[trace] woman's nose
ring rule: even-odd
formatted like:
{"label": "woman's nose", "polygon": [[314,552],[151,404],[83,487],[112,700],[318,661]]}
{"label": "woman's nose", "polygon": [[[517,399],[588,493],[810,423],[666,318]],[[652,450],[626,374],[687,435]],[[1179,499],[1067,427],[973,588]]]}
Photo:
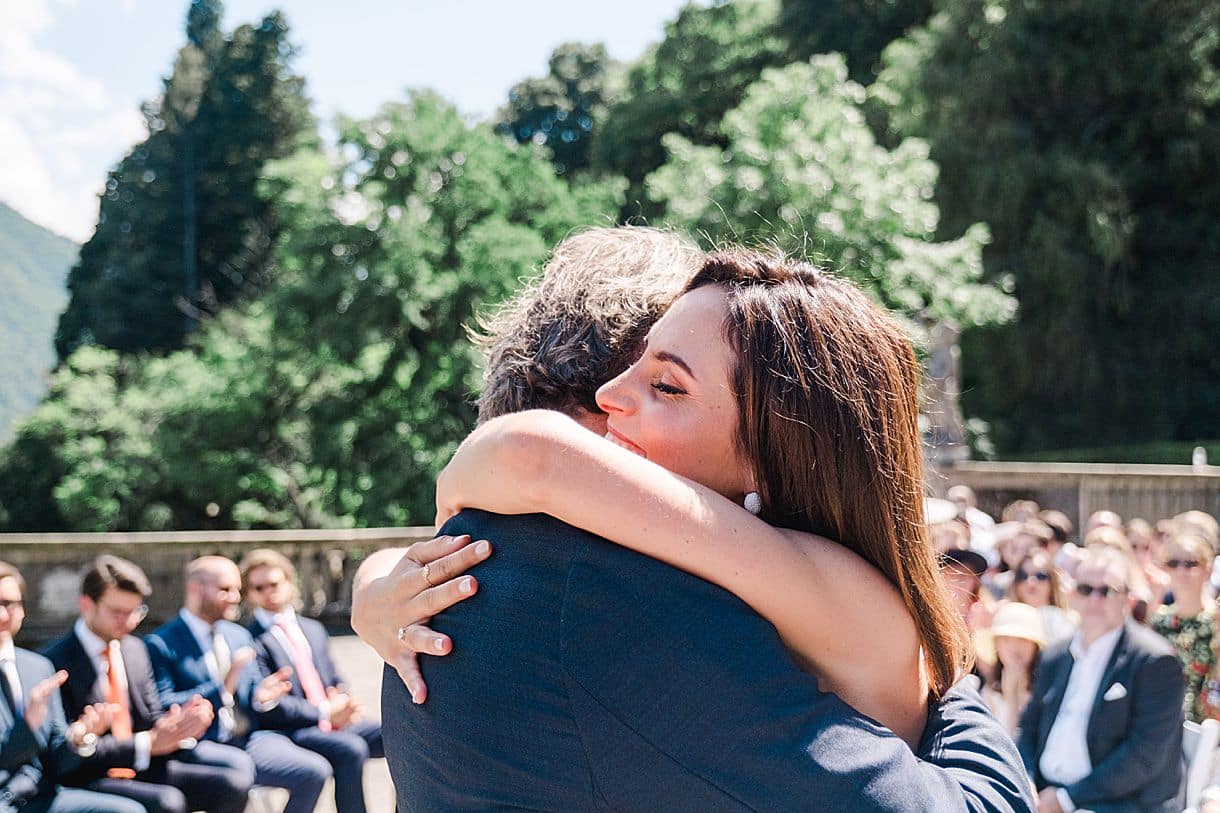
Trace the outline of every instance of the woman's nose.
{"label": "woman's nose", "polygon": [[608,414],[631,412],[633,400],[629,394],[629,387],[626,380],[629,370],[605,383],[597,390],[595,398],[600,409]]}

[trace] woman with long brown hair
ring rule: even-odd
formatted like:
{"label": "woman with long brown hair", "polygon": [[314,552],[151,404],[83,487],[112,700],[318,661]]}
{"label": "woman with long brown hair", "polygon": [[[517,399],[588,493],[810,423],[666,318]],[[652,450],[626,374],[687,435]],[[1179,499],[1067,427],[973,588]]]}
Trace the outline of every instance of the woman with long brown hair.
{"label": "woman with long brown hair", "polygon": [[560,414],[532,410],[485,423],[468,438],[438,481],[438,521],[470,506],[501,513],[543,512],[713,581],[738,595],[774,624],[794,653],[826,688],[914,744],[925,726],[928,702],[954,684],[969,659],[965,630],[949,606],[924,528],[922,459],[917,422],[918,361],[901,327],[850,283],[777,254],[737,250],[712,254],[649,335],[641,359],[598,392],[598,406],[609,416],[606,438],[598,438]]}

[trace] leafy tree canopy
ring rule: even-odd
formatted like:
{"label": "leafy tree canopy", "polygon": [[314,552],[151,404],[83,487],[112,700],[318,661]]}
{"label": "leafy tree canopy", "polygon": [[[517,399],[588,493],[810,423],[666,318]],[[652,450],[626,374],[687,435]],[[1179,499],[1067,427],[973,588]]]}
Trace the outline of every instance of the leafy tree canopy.
{"label": "leafy tree canopy", "polygon": [[604,120],[608,103],[614,101],[622,67],[608,56],[603,45],[564,44],[555,50],[549,60],[549,72],[545,77],[525,79],[510,90],[508,104],[498,113],[498,130],[522,143],[531,142],[549,147],[557,174],[571,174],[586,169],[590,163],[590,146],[595,128]]}
{"label": "leafy tree canopy", "polygon": [[967,410],[992,422],[996,444],[1005,453],[1146,440],[1189,440],[1220,435],[1220,363],[1213,338],[1220,334],[1220,245],[1220,182],[1214,170],[1220,160],[1220,4],[1214,0],[1157,0],[1133,5],[1121,0],[1035,0],[1019,3],[944,0],[940,13],[885,52],[886,68],[871,91],[888,112],[892,135],[926,137],[943,174],[936,193],[950,234],[985,216],[994,235],[984,259],[991,279],[1011,279],[1021,304],[1017,320],[1003,327],[966,334],[963,353]]}
{"label": "leafy tree canopy", "polygon": [[740,105],[725,116],[721,126],[727,146],[699,146],[674,133],[663,139],[671,160],[647,178],[650,195],[666,204],[671,223],[707,237],[710,241],[769,242],[841,271],[863,285],[883,304],[908,316],[914,325],[927,320],[947,319],[972,325],[1004,320],[1015,304],[998,286],[982,283],[982,247],[988,239],[984,224],[970,224],[959,238],[936,242],[939,213],[932,197],[938,174],[924,142],[909,138],[890,151],[875,142],[861,111],[864,89],[848,79],[843,57],[831,55],[763,72],[762,78],[747,90]]}
{"label": "leafy tree canopy", "polygon": [[621,204],[621,181],[570,186],[555,175],[541,148],[515,146],[485,125],[470,128],[455,109],[431,94],[418,94],[363,121],[342,121],[335,154],[308,149],[274,165],[261,193],[276,200],[284,231],[274,253],[276,282],[263,297],[211,319],[192,347],[161,358],[123,356],[97,348],[81,348],[56,376],[51,396],[20,429],[14,443],[0,454],[0,522],[10,529],[62,527],[83,530],[183,527],[283,527],[431,523],[434,476],[475,421],[469,395],[477,389],[478,361],[464,331],[477,307],[500,299],[542,263],[549,248],[575,226],[607,221]]}
{"label": "leafy tree canopy", "polygon": [[194,0],[188,15],[188,43],[181,49],[161,97],[143,108],[150,136],[131,151],[109,175],[101,200],[98,226],[69,275],[70,302],[59,323],[55,344],[61,360],[82,344],[97,344],[126,352],[180,348],[201,315],[215,313],[220,306],[259,292],[266,286],[269,255],[278,230],[270,202],[256,196],[256,185],[266,162],[289,155],[305,140],[315,138],[301,79],[290,71],[293,50],[284,18],[276,11],[256,25],[242,25],[228,35],[218,29],[221,4],[216,0]]}
{"label": "leafy tree canopy", "polygon": [[908,30],[927,21],[933,10],[933,0],[850,0],[835,2],[824,0],[782,0],[778,28],[789,44],[789,54],[793,60],[805,60],[814,55],[835,52],[843,54],[847,62],[850,77],[863,84],[871,83],[880,69],[882,51],[893,41],[904,35]]}
{"label": "leafy tree canopy", "polygon": [[664,39],[630,68],[621,100],[611,107],[594,143],[594,165],[600,171],[627,178],[630,184],[625,215],[652,217],[659,213],[659,207],[647,198],[642,179],[666,161],[666,151],[660,140],[666,133],[676,133],[696,144],[725,144],[720,122],[726,112],[738,104],[746,88],[757,79],[763,68],[786,63],[785,44],[776,30],[778,0],[739,0],[703,6],[688,4],[667,27]]}

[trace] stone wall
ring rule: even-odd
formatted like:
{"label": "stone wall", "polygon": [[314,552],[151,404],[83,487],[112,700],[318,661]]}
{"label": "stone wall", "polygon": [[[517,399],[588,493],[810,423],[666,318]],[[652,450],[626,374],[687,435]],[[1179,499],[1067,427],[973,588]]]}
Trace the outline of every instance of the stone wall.
{"label": "stone wall", "polygon": [[[320,619],[334,630],[346,629],[350,613],[351,580],[361,561],[374,550],[391,546],[403,546],[432,536],[431,527],[333,530],[62,534],[0,534],[0,558],[17,565],[28,582],[27,616],[20,640],[25,646],[37,645],[63,633],[76,615],[80,568],[98,553],[109,552],[131,559],[143,566],[154,586],[149,615],[138,632],[149,632],[176,612],[182,600],[185,563],[202,554],[221,554],[237,560],[249,549],[272,546],[287,555],[296,565],[301,580],[303,613]],[[1043,507],[1061,509],[1078,525],[1094,510],[1107,508],[1127,518],[1138,516],[1153,521],[1190,509],[1201,509],[1220,518],[1220,467],[1080,464],[1041,464],[964,462],[931,474],[930,490],[941,495],[952,484],[964,483],[975,489],[981,509],[998,517],[1003,506],[1015,499],[1034,499]]]}
{"label": "stone wall", "polygon": [[1197,467],[1169,465],[964,462],[943,469],[931,478],[933,491],[941,496],[949,486],[960,483],[970,486],[977,495],[980,509],[998,518],[1003,507],[1015,499],[1033,499],[1043,507],[1064,511],[1078,528],[1093,511],[1104,509],[1113,510],[1125,519],[1141,517],[1152,522],[1191,509],[1202,510],[1220,518],[1220,466]]}
{"label": "stone wall", "polygon": [[185,564],[204,554],[220,554],[238,561],[246,551],[262,547],[275,548],[290,558],[298,571],[303,613],[321,620],[336,632],[349,628],[352,577],[364,558],[379,548],[404,545],[433,536],[431,527],[331,530],[53,534],[0,534],[0,558],[18,567],[27,583],[26,619],[18,639],[22,645],[36,647],[62,634],[76,617],[80,569],[97,554],[111,553],[133,560],[145,570],[155,590],[148,604],[150,612],[137,633],[150,632],[178,611],[183,597]]}

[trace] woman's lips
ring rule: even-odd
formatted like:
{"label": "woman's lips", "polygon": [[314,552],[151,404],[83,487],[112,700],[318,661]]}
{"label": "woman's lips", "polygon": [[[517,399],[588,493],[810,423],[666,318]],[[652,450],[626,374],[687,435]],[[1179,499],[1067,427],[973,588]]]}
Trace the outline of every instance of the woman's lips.
{"label": "woman's lips", "polygon": [[604,437],[611,442],[641,457],[648,458],[644,450],[621,435],[616,432],[611,428],[607,427],[607,431]]}

